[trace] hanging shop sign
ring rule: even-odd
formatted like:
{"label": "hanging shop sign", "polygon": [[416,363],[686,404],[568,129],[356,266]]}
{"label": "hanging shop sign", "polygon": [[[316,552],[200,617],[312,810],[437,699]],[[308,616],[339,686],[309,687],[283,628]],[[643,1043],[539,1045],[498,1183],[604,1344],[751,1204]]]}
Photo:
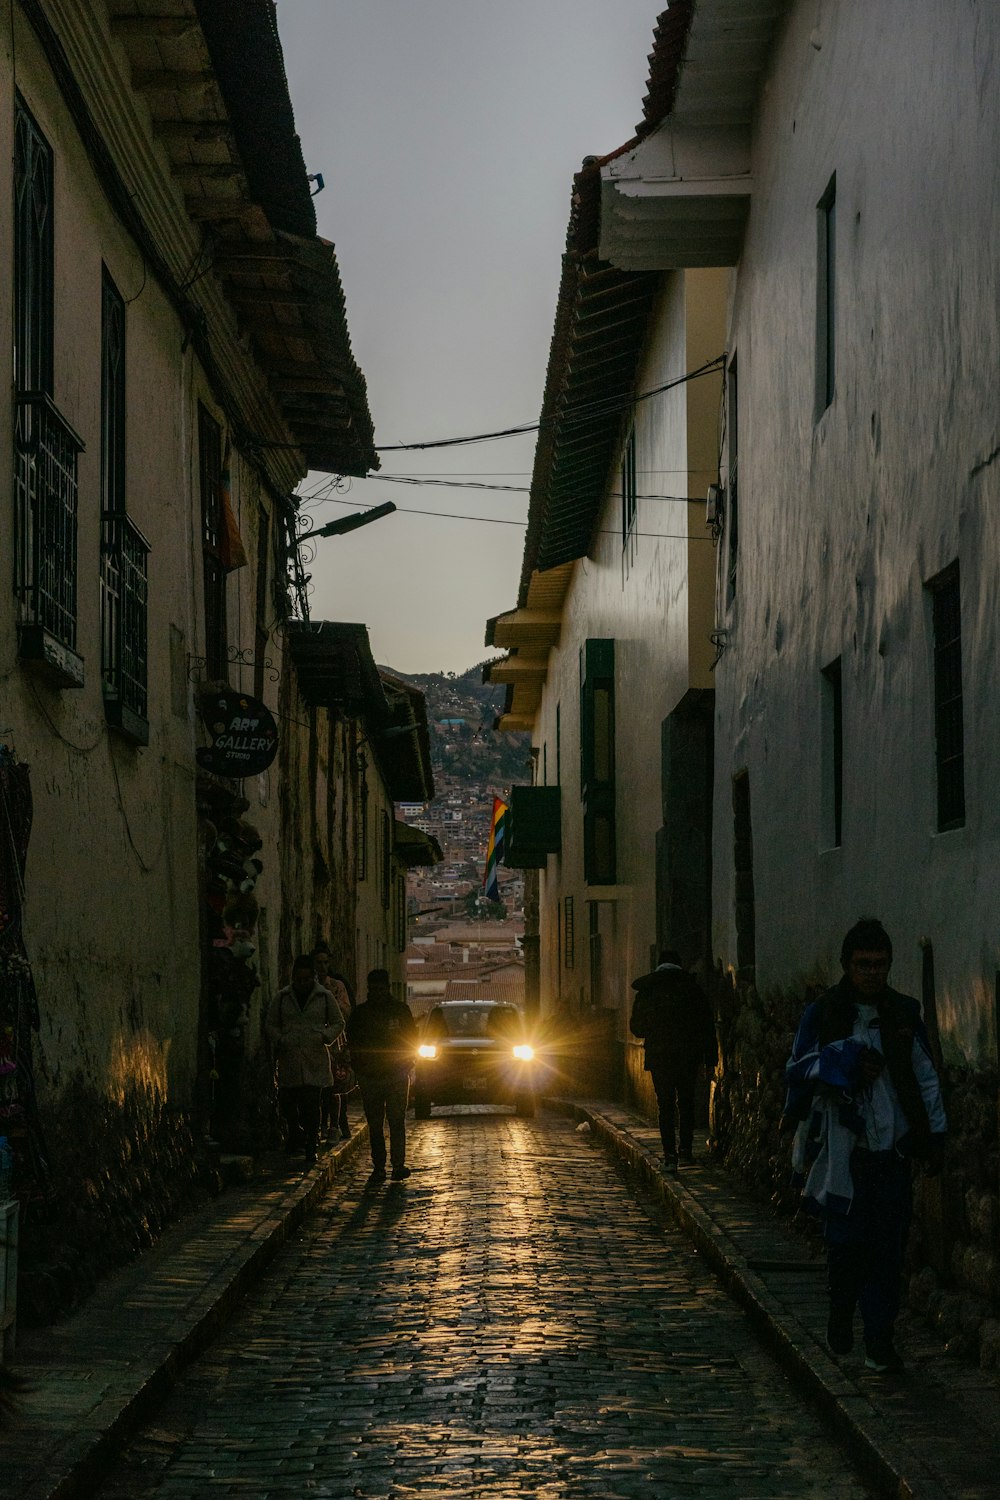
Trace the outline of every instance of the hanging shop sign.
{"label": "hanging shop sign", "polygon": [[201,768],[214,774],[237,779],[261,773],[269,767],[276,756],[278,745],[276,724],[270,711],[260,700],[230,690],[207,694],[201,704],[203,720],[212,738],[211,746],[196,749],[196,760]]}

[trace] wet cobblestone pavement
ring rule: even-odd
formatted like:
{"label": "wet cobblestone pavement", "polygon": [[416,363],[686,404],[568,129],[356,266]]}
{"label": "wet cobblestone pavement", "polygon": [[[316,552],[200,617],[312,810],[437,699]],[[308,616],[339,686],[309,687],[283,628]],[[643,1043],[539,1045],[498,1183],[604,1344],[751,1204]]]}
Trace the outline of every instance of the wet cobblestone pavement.
{"label": "wet cobblestone pavement", "polygon": [[185,1376],[152,1423],[127,1449],[100,1494],[103,1500],[202,1496],[313,1496],[373,1500],[506,1500],[531,1495],[543,1500],[631,1500],[635,1497],[848,1497],[869,1493],[682,1235],[630,1191],[600,1148],[564,1118],[462,1113],[412,1126],[410,1181],[365,1190],[366,1162],[333,1184],[328,1197],[206,1355]]}

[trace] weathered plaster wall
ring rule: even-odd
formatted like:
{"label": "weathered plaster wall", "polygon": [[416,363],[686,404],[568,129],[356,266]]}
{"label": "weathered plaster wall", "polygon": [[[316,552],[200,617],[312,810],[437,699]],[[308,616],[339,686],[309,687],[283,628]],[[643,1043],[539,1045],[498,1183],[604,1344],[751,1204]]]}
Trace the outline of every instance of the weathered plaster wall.
{"label": "weathered plaster wall", "polygon": [[[204,653],[196,403],[202,401],[226,426],[209,384],[159,283],[107,204],[31,29],[16,6],[16,83],[54,152],[55,403],[87,445],[78,463],[78,649],[86,665],[82,689],[54,689],[18,661],[16,600],[0,590],[0,725],[4,739],[31,768],[35,818],[28,853],[24,932],[38,990],[41,1029],[33,1044],[39,1108],[51,1172],[49,1195],[32,1199],[22,1222],[21,1311],[26,1319],[50,1316],[79,1297],[106,1268],[150,1242],[183,1205],[220,1182],[196,1138],[205,1079],[201,1008],[203,896],[195,798],[195,747],[201,735],[193,692]],[[138,749],[107,726],[102,698],[100,633],[101,273],[105,264],[126,303],[127,511],[150,543],[148,609],[149,745]],[[186,266],[201,242],[154,148],[132,149],[149,123],[96,29],[102,19],[84,8],[71,13],[63,34],[71,51],[79,45],[93,66],[81,76],[100,123],[113,116],[112,149],[124,154],[139,199],[164,209]],[[229,578],[229,641],[236,649],[254,648],[257,480],[237,452],[233,454],[234,499],[251,564]],[[277,799],[269,776],[245,785],[251,821],[264,836],[262,903],[279,906]],[[6,12],[0,24],[0,164],[0,198],[12,202],[13,50]],[[11,405],[0,404],[0,554],[13,554]],[[0,298],[0,346],[12,348],[11,281]],[[292,454],[273,460],[278,486],[289,490],[297,477]],[[0,258],[12,266],[11,215],[0,215]],[[265,977],[276,965],[264,922],[256,935]],[[252,405],[263,379],[246,363],[244,396]],[[276,707],[276,687],[266,678],[265,697]]]}
{"label": "weathered plaster wall", "polygon": [[[776,50],[753,138],[754,198],[733,300],[728,349],[738,355],[740,378],[740,571],[736,602],[720,620],[729,630],[728,647],[716,671],[718,740],[715,834],[715,951],[734,964],[732,775],[749,770],[754,834],[758,987],[789,986],[815,971],[834,979],[840,935],[861,912],[878,912],[897,940],[895,983],[919,994],[921,936],[934,940],[945,1055],[956,1061],[988,1061],[994,1047],[991,992],[1000,957],[994,913],[1000,865],[1000,804],[995,793],[1000,706],[997,692],[1000,447],[995,382],[1000,347],[996,246],[1000,228],[996,167],[1000,139],[1000,97],[994,83],[1000,12],[967,0],[943,8],[927,0],[857,0],[817,10],[805,0],[794,6]],[[925,582],[957,557],[961,566],[967,818],[963,829],[936,833],[930,621]],[[815,395],[817,203],[836,172],[836,394],[817,421]],[[842,847],[828,850],[821,830],[820,670],[839,655],[843,662],[844,814]]]}
{"label": "weathered plaster wall", "polygon": [[[85,660],[86,683],[81,690],[53,689],[17,664],[15,602],[9,590],[0,610],[0,649],[5,667],[3,726],[10,726],[18,756],[32,767],[35,814],[28,859],[25,934],[40,994],[42,1027],[38,1042],[38,1078],[43,1108],[79,1073],[112,1096],[133,1085],[187,1103],[193,1082],[198,983],[197,892],[194,886],[193,724],[189,712],[177,716],[171,705],[170,626],[193,637],[190,566],[187,561],[189,418],[185,410],[185,363],[179,355],[182,333],[160,290],[105,203],[76,133],[68,123],[31,31],[18,26],[17,85],[53,148],[55,187],[55,403],[87,444],[79,460],[78,587],[78,650]],[[127,318],[128,445],[127,498],[129,514],[149,540],[149,747],[137,750],[105,724],[100,673],[100,403],[102,262],[129,303]],[[9,461],[0,478],[0,541],[11,556],[13,512]],[[0,192],[11,202],[10,150],[4,150]],[[0,416],[0,444],[11,454],[10,407]],[[4,297],[0,338],[10,347],[10,298]],[[3,115],[4,142],[9,146],[10,110]],[[9,71],[3,93],[11,98]]]}

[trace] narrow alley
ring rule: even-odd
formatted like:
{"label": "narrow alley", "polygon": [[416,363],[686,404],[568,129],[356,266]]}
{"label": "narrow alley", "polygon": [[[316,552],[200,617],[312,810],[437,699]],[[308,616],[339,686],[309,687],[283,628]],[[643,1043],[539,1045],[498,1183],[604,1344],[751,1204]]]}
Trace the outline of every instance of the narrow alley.
{"label": "narrow alley", "polygon": [[433,1119],[413,1126],[410,1182],[366,1189],[367,1161],[359,1155],[231,1322],[122,1457],[101,1500],[201,1495],[371,1497],[596,1497],[607,1500],[643,1495],[842,1496],[866,1494],[844,1458],[684,1237],[634,1194],[597,1143],[562,1116],[527,1120],[472,1112]]}

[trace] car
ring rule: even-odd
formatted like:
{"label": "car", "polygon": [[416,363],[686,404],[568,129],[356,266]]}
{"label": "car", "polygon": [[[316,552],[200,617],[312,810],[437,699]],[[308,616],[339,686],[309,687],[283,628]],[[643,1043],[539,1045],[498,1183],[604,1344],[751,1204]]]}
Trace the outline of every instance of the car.
{"label": "car", "polygon": [[422,1027],[415,1072],[414,1109],[416,1119],[429,1119],[432,1106],[474,1103],[513,1103],[517,1114],[528,1118],[536,1112],[536,1053],[528,1038],[523,1014],[516,1005],[501,1002],[456,1000],[440,1002],[427,1016]]}

